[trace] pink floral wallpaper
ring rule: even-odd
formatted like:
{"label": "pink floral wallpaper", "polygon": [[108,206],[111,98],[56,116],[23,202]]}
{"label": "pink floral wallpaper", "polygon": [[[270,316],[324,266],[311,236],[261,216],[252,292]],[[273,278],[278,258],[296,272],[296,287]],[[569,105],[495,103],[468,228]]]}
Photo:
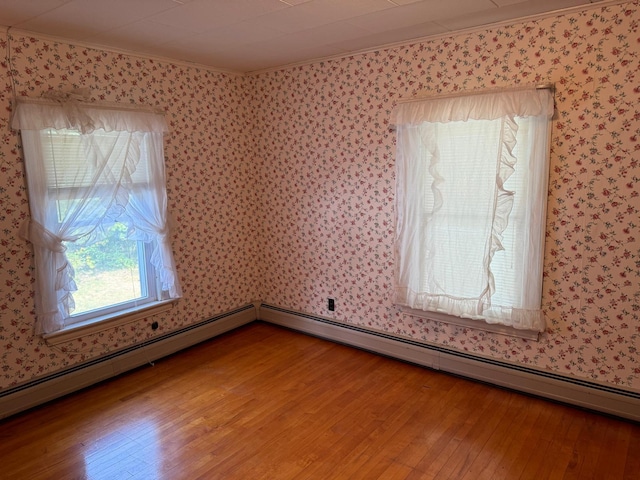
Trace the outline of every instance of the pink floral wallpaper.
{"label": "pink floral wallpaper", "polygon": [[[317,314],[486,356],[640,391],[640,196],[640,12],[638,1],[454,36],[257,75],[252,78],[256,116],[265,129],[256,151],[261,159],[262,219],[265,226],[265,268],[262,299],[271,304]],[[554,82],[557,112],[553,127],[543,302],[548,328],[537,343],[405,316],[390,303],[393,274],[394,196],[394,134],[388,131],[392,108],[399,98],[544,82]],[[336,298],[336,312],[326,311],[327,296]]]}
{"label": "pink floral wallpaper", "polygon": [[[504,360],[633,390],[640,391],[640,197],[640,7],[637,1],[442,38],[243,77],[176,63],[129,56],[16,34],[0,33],[0,47],[12,59],[0,61],[0,142],[0,388],[5,388],[256,300]],[[548,328],[538,343],[403,316],[392,304],[394,212],[394,134],[388,130],[392,109],[399,98],[543,82],[555,82],[557,112],[553,127],[543,302]],[[29,245],[16,234],[28,211],[19,137],[8,128],[12,90],[10,69],[17,95],[38,96],[43,90],[88,87],[96,100],[154,105],[164,108],[172,130],[165,142],[170,210],[174,218],[173,243],[185,297],[168,313],[159,317],[161,328],[154,334],[147,320],[52,349],[32,334],[33,312],[31,256]],[[336,298],[336,312],[326,311],[326,297]]]}
{"label": "pink floral wallpaper", "polygon": [[[255,258],[259,257],[258,230],[254,220],[257,198],[255,163],[251,157],[251,120],[247,117],[246,78],[199,68],[108,52],[12,33],[0,36],[0,52],[8,51],[11,59],[0,62],[0,97],[3,107],[0,111],[0,364],[0,388],[5,388],[166,332],[238,307],[257,297],[259,280]],[[169,207],[173,225],[172,242],[184,296],[168,313],[54,347],[32,335],[34,316],[32,284],[33,275],[30,245],[18,236],[19,225],[28,214],[27,196],[18,134],[9,129],[10,103],[13,93],[9,75],[14,77],[16,96],[37,96],[49,89],[69,91],[74,88],[89,88],[93,100],[150,105],[164,108],[170,127],[165,143]],[[157,319],[161,328],[154,332],[148,324]]]}

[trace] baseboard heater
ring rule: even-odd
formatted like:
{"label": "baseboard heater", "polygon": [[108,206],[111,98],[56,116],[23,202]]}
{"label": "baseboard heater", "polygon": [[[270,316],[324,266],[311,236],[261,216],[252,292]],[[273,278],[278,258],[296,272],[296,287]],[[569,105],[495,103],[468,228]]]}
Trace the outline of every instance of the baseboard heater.
{"label": "baseboard heater", "polygon": [[256,320],[257,316],[256,305],[249,304],[208,319],[147,340],[78,365],[36,379],[0,392],[0,417],[1,419],[97,383],[199,343]]}
{"label": "baseboard heater", "polygon": [[544,398],[640,422],[640,393],[543,370],[470,354],[432,344],[425,343],[330,319],[285,309],[273,305],[261,304],[258,311],[258,318],[263,321],[282,326],[311,335],[435,369]]}
{"label": "baseboard heater", "polygon": [[110,378],[259,319],[266,322],[325,339],[435,369],[541,397],[640,422],[640,393],[611,386],[457,351],[318,316],[290,310],[271,305],[258,303],[241,307],[200,322],[139,343],[72,367],[24,383],[0,392],[0,419],[28,409]]}

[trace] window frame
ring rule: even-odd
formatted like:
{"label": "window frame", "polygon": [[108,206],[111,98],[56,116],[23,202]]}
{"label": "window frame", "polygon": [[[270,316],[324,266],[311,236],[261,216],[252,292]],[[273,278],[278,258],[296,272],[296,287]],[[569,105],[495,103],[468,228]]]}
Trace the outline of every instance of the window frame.
{"label": "window frame", "polygon": [[[137,240],[130,240],[137,243],[137,250],[141,292],[146,291],[146,294],[132,300],[110,304],[78,314],[72,312],[65,323],[65,328],[78,324],[86,324],[119,316],[123,312],[133,310],[162,300],[160,292],[161,292],[159,281],[151,261],[150,245]],[[49,210],[49,215],[58,219],[57,226],[61,225],[56,202],[50,202],[48,206]],[[72,190],[70,187],[50,187],[49,192],[57,191]],[[75,189],[75,193],[80,196],[86,191],[86,187],[80,187]],[[76,266],[67,258],[72,267],[75,271]],[[50,198],[56,198],[55,192]]]}
{"label": "window frame", "polygon": [[[21,132],[31,216],[21,226],[20,235],[34,246],[36,318],[35,334],[41,336],[49,343],[58,343],[167,311],[182,294],[170,243],[168,223],[166,179],[162,136],[168,129],[162,111],[115,105],[98,106],[73,100],[19,99],[15,105],[11,124],[12,128]],[[74,291],[72,264],[65,254],[65,242],[72,242],[92,233],[92,226],[101,224],[107,226],[119,221],[134,228],[135,234],[131,241],[137,242],[140,288],[147,293],[136,299],[113,303],[74,316],[68,296]],[[71,163],[63,161],[61,165],[78,165],[80,170],[68,177],[47,174],[47,155],[43,152],[53,147],[53,136],[47,140],[47,132],[54,130],[62,133],[110,135],[113,141],[82,141],[82,153],[73,144],[69,152]],[[84,204],[90,194],[104,204],[88,205]],[[59,210],[61,202],[69,201],[69,211]],[[67,188],[68,197],[57,194]],[[73,208],[74,198],[83,202]],[[96,223],[86,223],[89,218],[96,218]],[[97,165],[99,170],[91,170],[91,165]]]}
{"label": "window frame", "polygon": [[[403,101],[396,106],[394,124],[396,133],[396,235],[394,245],[396,268],[394,279],[394,302],[403,314],[473,328],[537,340],[544,327],[540,300],[537,307],[533,306],[535,295],[522,290],[526,282],[507,269],[509,284],[501,290],[509,296],[516,292],[513,303],[500,305],[492,314],[492,302],[486,302],[473,294],[458,296],[456,283],[451,284],[453,291],[441,285],[458,277],[434,277],[435,272],[427,267],[425,251],[433,255],[438,249],[433,237],[427,247],[425,234],[427,222],[436,211],[439,216],[436,225],[443,221],[447,207],[442,202],[445,192],[458,202],[466,196],[449,189],[438,193],[445,178],[450,182],[456,178],[440,171],[439,162],[457,171],[465,165],[448,162],[455,157],[441,157],[436,139],[449,131],[436,128],[439,123],[456,122],[463,126],[467,120],[503,121],[510,126],[502,132],[518,131],[517,118],[534,117],[520,133],[519,139],[543,139],[544,147],[532,142],[528,144],[526,153],[513,158],[515,167],[528,176],[537,167],[536,176],[522,184],[525,191],[535,195],[523,205],[526,210],[535,203],[536,214],[525,213],[526,228],[514,232],[513,240],[527,237],[528,252],[533,252],[540,265],[524,260],[527,256],[516,257],[516,272],[528,272],[540,278],[525,277],[538,284],[539,301],[542,293],[542,264],[544,256],[544,225],[548,177],[549,145],[553,111],[553,92],[545,85],[546,93],[535,87],[512,89],[501,99],[505,89]],[[502,169],[510,163],[503,158],[496,168],[496,184],[500,191],[511,195]],[[500,141],[511,150],[516,145],[515,138],[501,133]],[[499,249],[490,254],[482,271],[488,272],[490,283],[491,261]],[[434,194],[438,195],[437,208],[423,200]],[[500,221],[517,218],[515,210],[512,217],[504,209]],[[537,243],[535,237],[541,220],[542,232]],[[434,125],[423,132],[422,125]],[[490,239],[483,233],[480,242]],[[445,268],[444,272],[456,272],[442,264]],[[477,135],[471,123],[471,136]],[[441,262],[443,257],[428,257]],[[482,284],[475,281],[476,288]]]}
{"label": "window frame", "polygon": [[[141,293],[140,297],[120,302],[108,304],[94,309],[85,311],[77,314],[72,312],[65,323],[67,327],[77,324],[81,324],[94,322],[117,316],[126,311],[133,310],[139,307],[143,308],[147,305],[161,300],[158,292],[160,292],[159,281],[154,268],[150,260],[151,253],[147,244],[138,240],[129,240],[137,244],[137,248],[140,289]],[[71,261],[71,267],[75,268]]]}
{"label": "window frame", "polygon": [[[160,293],[159,279],[151,262],[151,254],[149,245],[139,240],[129,240],[136,243],[138,261],[139,279],[138,279],[141,291],[140,297],[120,302],[112,303],[77,314],[72,311],[65,321],[65,326],[63,330],[71,329],[75,326],[87,326],[94,323],[107,321],[125,316],[129,313],[143,310],[162,300]],[[72,200],[82,198],[84,193],[89,192],[89,187],[71,187],[65,186],[61,187],[49,186],[48,190],[51,198],[59,198],[58,192],[67,192],[73,194],[62,196],[66,200]],[[59,129],[51,128],[46,130],[46,134],[41,132],[41,147],[44,152],[48,148],[47,141],[55,136],[59,138],[80,136],[81,132],[76,129]],[[57,226],[61,226],[58,201],[52,201],[48,206],[50,216],[57,219]],[[138,181],[131,184],[131,190],[136,189]],[[74,271],[77,267],[67,258]],[[41,160],[45,163],[48,158],[46,154]],[[99,131],[97,135],[103,135],[104,131]],[[145,164],[144,168],[148,171],[149,166]],[[84,135],[93,135],[93,131]],[[145,163],[151,161],[146,158]],[[44,165],[45,170],[50,167]],[[63,244],[73,242],[63,242]],[[80,290],[81,286],[76,291]]]}

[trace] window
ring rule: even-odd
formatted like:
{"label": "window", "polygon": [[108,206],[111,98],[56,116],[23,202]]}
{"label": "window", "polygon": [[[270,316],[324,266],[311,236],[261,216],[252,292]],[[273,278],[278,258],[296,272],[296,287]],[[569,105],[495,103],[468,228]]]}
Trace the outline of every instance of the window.
{"label": "window", "polygon": [[407,102],[399,105],[396,112],[397,144],[397,197],[395,303],[405,307],[527,330],[543,331],[545,324],[540,306],[541,298],[548,168],[548,142],[550,122],[553,112],[553,100],[550,90],[532,88]]}
{"label": "window", "polygon": [[181,292],[168,239],[164,165],[162,138],[166,125],[162,116],[154,113],[90,107],[79,103],[54,104],[32,101],[18,103],[12,125],[21,130],[32,218],[22,228],[23,235],[33,243],[36,269],[36,334],[51,333],[81,322],[95,321],[180,296]]}

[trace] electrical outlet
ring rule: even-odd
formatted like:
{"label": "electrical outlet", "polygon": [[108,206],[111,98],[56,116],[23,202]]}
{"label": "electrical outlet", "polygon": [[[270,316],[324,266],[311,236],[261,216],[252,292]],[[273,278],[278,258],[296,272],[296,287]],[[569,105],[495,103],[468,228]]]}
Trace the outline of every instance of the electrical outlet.
{"label": "electrical outlet", "polygon": [[328,310],[331,311],[335,311],[335,300],[332,298],[328,298]]}

